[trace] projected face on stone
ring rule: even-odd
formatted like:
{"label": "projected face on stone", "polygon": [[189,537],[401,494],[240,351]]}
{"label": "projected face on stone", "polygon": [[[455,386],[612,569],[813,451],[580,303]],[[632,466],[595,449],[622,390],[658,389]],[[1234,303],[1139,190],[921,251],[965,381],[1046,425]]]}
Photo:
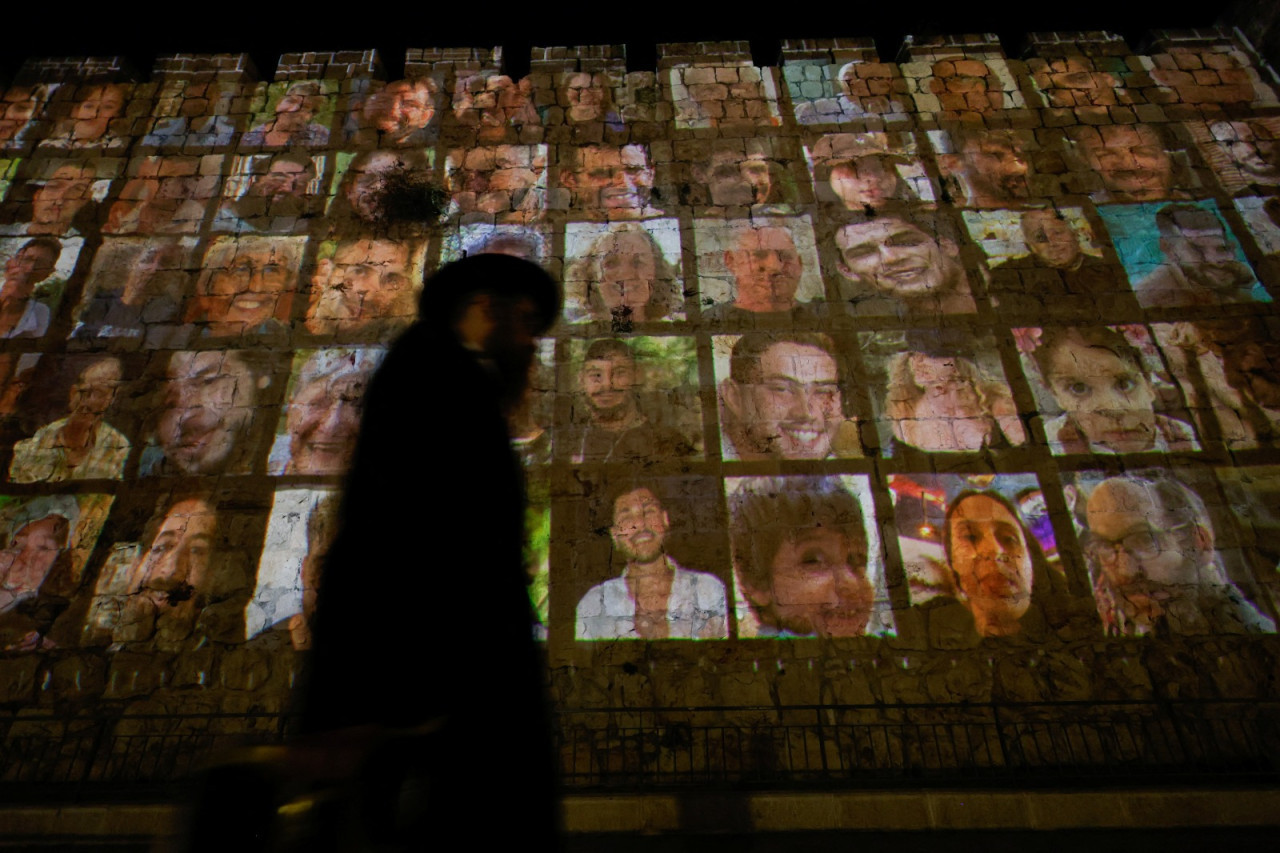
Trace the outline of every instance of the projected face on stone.
{"label": "projected face on stone", "polygon": [[287,323],[301,257],[301,238],[240,237],[236,238],[218,238],[206,252],[202,271],[196,283],[196,295],[187,312],[187,321],[202,324],[206,334],[213,337],[232,337],[244,334],[280,330]]}
{"label": "projected face on stone", "polygon": [[290,84],[275,105],[273,116],[247,132],[242,139],[242,144],[249,146],[283,147],[292,145],[314,147],[326,144],[329,139],[329,131],[327,127],[313,120],[328,108],[328,96],[323,94],[320,82],[304,81]]}
{"label": "projected face on stone", "polygon": [[72,104],[67,119],[59,123],[53,134],[73,146],[87,146],[97,144],[107,135],[111,122],[123,115],[128,90],[122,83],[88,86],[78,93],[79,97]]}
{"label": "projected face on stone", "polygon": [[428,127],[435,115],[435,100],[438,86],[429,77],[400,80],[390,83],[367,99],[363,107],[363,116],[367,124],[375,128],[383,134],[383,140],[394,144],[407,141],[416,133]]}
{"label": "projected face on stone", "polygon": [[51,237],[37,237],[27,241],[6,261],[0,283],[0,338],[41,337],[47,332],[52,316],[50,307],[36,298],[37,286],[53,277],[62,248],[58,240]]}
{"label": "projected face on stone", "polygon": [[[973,359],[964,356],[928,351],[901,353],[890,362],[885,406],[892,423],[895,438],[913,447],[930,452],[964,452],[1007,443],[1021,444],[1026,439],[1022,429],[1012,427],[1016,421],[1008,390],[994,383],[984,383]],[[1003,435],[997,412],[1005,416],[1014,435]]]}
{"label": "projected face on stone", "polygon": [[415,149],[407,149],[400,151],[366,151],[353,158],[343,175],[338,192],[338,199],[330,211],[330,219],[351,218],[365,224],[377,224],[383,215],[383,203],[388,187],[388,180],[401,176],[411,180],[426,176],[430,168],[429,160],[425,154]]}
{"label": "projected face on stone", "polygon": [[1246,303],[1257,301],[1253,270],[1240,256],[1234,243],[1228,238],[1226,226],[1213,211],[1194,205],[1166,205],[1156,213],[1155,220],[1160,235],[1159,246],[1166,261],[1133,286],[1143,307],[1160,307]]}
{"label": "projected face on stone", "polygon": [[936,307],[945,312],[963,312],[975,310],[964,270],[960,263],[958,244],[947,236],[929,234],[911,221],[893,217],[884,217],[842,226],[836,233],[835,244],[839,252],[838,272],[852,283],[871,292],[901,300],[910,305]]}
{"label": "projected face on stone", "polygon": [[574,207],[603,211],[611,218],[634,218],[651,214],[650,205],[655,176],[645,145],[632,144],[616,147],[594,145],[562,150],[561,157],[570,156],[572,161],[561,168],[560,183],[572,192]]}
{"label": "projected face on stone", "polygon": [[725,433],[737,458],[748,460],[773,458],[822,459],[834,456],[833,443],[845,419],[834,346],[826,335],[771,335],[764,333],[748,333],[737,340],[730,358],[729,375],[719,385]]}
{"label": "projected face on stone", "polygon": [[1045,328],[1031,356],[1063,414],[1045,422],[1050,443],[1058,453],[1102,452],[1107,453],[1127,453],[1157,450],[1196,450],[1200,449],[1188,424],[1156,412],[1157,398],[1152,378],[1139,350],[1119,331],[1107,327]]}
{"label": "projected face on stone", "polygon": [[44,182],[36,189],[32,197],[32,220],[27,230],[33,234],[62,234],[70,230],[78,215],[92,200],[91,192],[96,174],[95,166],[91,163],[79,163],[67,162],[57,166]]}
{"label": "projected face on stone", "polygon": [[1074,230],[1068,222],[1054,211],[1045,209],[1027,211],[1021,215],[1020,227],[1026,246],[1037,260],[1044,265],[1056,269],[1075,269],[1083,259],[1083,250]]}
{"label": "projected face on stone", "polygon": [[1107,126],[1100,128],[1084,128],[1068,132],[1088,167],[1098,174],[1105,188],[1107,200],[1121,202],[1153,201],[1169,197],[1173,188],[1174,164],[1166,142],[1154,126],[1137,124]]}
{"label": "projected face on stone", "polygon": [[[571,263],[566,279],[568,293],[569,310],[581,313],[584,306],[590,320],[613,323],[618,330],[625,330],[629,324],[671,319],[673,314],[678,313],[683,301],[676,268],[667,258],[662,246],[651,232],[639,223],[624,222],[607,226],[591,225],[580,226],[585,236],[605,228],[586,248],[585,253]],[[571,227],[577,242],[577,229]]]}
{"label": "projected face on stone", "polygon": [[[118,200],[112,204],[103,231],[110,234],[194,233],[202,222],[207,204],[214,194],[218,182],[216,177],[203,177],[193,174],[174,175],[161,177],[155,174],[141,174],[130,179],[120,191]],[[166,166],[157,159],[147,165],[158,171]]]}
{"label": "projected face on stone", "polygon": [[204,351],[200,352],[176,352],[171,356],[165,378],[155,438],[168,464],[182,474],[202,475],[244,470],[254,449],[247,446],[261,391],[269,385],[269,378],[256,370],[244,354],[234,351]]}
{"label": "projected face on stone", "polygon": [[989,130],[985,131],[958,131],[952,134],[958,151],[959,168],[965,179],[969,193],[968,204],[977,207],[1000,207],[1028,198],[1031,194],[1032,167],[1028,149],[1028,140],[1016,131]]}
{"label": "projected face on stone", "polygon": [[734,281],[736,290],[735,305],[745,310],[755,312],[773,312],[788,311],[795,307],[795,299],[803,269],[801,259],[794,240],[787,228],[767,226],[740,230],[731,248],[724,252],[724,263]]}
{"label": "projected face on stone", "polygon": [[887,200],[910,197],[895,167],[897,158],[883,154],[870,154],[864,156],[838,161],[831,165],[828,181],[832,193],[847,209],[854,210],[880,207]]}
{"label": "projected face on stone", "polygon": [[302,363],[295,378],[293,395],[288,405],[285,425],[289,443],[289,458],[281,474],[343,474],[349,465],[362,412],[365,389],[382,355],[382,350],[333,349],[316,351]]}
{"label": "projected face on stone", "polygon": [[1275,623],[1244,598],[1227,577],[1222,555],[1216,549],[1216,533],[1201,495],[1162,471],[1143,471],[1104,480],[1091,489],[1085,506],[1087,527],[1081,542],[1095,578],[1094,586],[1100,615],[1109,634],[1144,635],[1163,625],[1173,633],[1246,632],[1275,632]]}
{"label": "projected face on stone", "polygon": [[450,151],[447,161],[447,179],[457,211],[463,214],[482,212],[503,219],[526,221],[541,217],[546,201],[546,146],[500,145]]}
{"label": "projected face on stone", "polygon": [[944,535],[951,568],[961,597],[973,615],[978,633],[982,636],[1005,636],[1021,633],[1019,620],[1030,607],[1033,581],[1032,562],[1026,532],[1016,512],[1005,499],[993,493],[961,495],[949,508]]}
{"label": "projected face on stone", "polygon": [[46,86],[12,86],[0,99],[0,147],[19,144],[24,135],[23,131],[39,110],[46,96]]}
{"label": "projected face on stone", "polygon": [[139,557],[135,573],[138,589],[158,605],[175,605],[186,601],[207,585],[217,540],[218,515],[210,501],[204,498],[178,500],[167,509],[153,537]]}
{"label": "projected face on stone", "polygon": [[729,496],[730,535],[739,586],[749,608],[749,619],[758,625],[754,636],[798,636],[843,637],[864,635],[870,621],[874,592],[867,574],[868,541],[860,503],[839,477],[787,477],[779,478],[742,478]]}
{"label": "projected face on stone", "polygon": [[1280,184],[1280,136],[1273,129],[1271,124],[1261,121],[1219,121],[1209,126],[1213,137],[1227,153],[1232,163],[1248,180],[1267,185]]}
{"label": "projected face on stone", "polygon": [[773,201],[774,189],[771,162],[761,153],[751,153],[740,150],[713,150],[708,162],[695,169],[695,175],[706,184],[712,204],[726,206],[748,206]]}
{"label": "projected face on stone", "polygon": [[312,289],[305,324],[308,331],[318,335],[352,332],[391,321],[409,322],[416,313],[416,296],[409,276],[412,248],[410,243],[375,239],[339,242],[331,257],[320,260],[312,280]]}
{"label": "projected face on stone", "polygon": [[592,420],[597,424],[606,425],[629,422],[639,417],[639,411],[636,390],[642,379],[633,355],[624,343],[614,341],[615,346],[601,346],[587,352],[579,376],[579,384],[588,404]]}
{"label": "projected face on stone", "polygon": [[166,238],[140,239],[119,238],[106,240],[95,255],[93,268],[73,333],[73,338],[112,337],[148,338],[153,344],[168,339],[169,334],[176,333],[188,280],[187,267],[191,242]]}
{"label": "projected face on stone", "polygon": [[7,536],[4,549],[0,551],[0,613],[6,612],[37,594],[60,561],[70,559],[69,546],[70,531],[79,514],[74,498],[56,498],[33,501],[29,509],[20,512]]}
{"label": "projected face on stone", "polygon": [[121,478],[130,446],[129,439],[106,422],[106,414],[115,402],[123,376],[120,359],[113,357],[102,357],[92,361],[80,371],[70,389],[66,416],[44,426],[31,438],[16,442],[9,475],[13,482],[51,482],[72,479]]}

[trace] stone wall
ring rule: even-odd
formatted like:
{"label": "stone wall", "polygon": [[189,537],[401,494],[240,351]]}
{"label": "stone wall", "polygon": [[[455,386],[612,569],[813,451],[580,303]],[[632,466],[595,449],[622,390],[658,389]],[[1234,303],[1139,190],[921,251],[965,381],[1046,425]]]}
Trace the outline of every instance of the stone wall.
{"label": "stone wall", "polygon": [[[391,339],[412,320],[422,276],[466,252],[507,251],[541,262],[565,283],[565,317],[540,346],[529,398],[512,423],[530,486],[528,563],[556,700],[566,707],[902,703],[1276,696],[1280,376],[1272,295],[1280,283],[1280,87],[1237,35],[1217,30],[1156,33],[1146,55],[1106,32],[1034,34],[1027,58],[1008,59],[993,35],[910,40],[895,59],[857,38],[785,42],[778,67],[754,67],[745,43],[661,44],[657,71],[627,71],[621,47],[536,48],[526,79],[502,77],[499,51],[414,49],[402,81],[387,81],[377,52],[286,54],[269,82],[242,56],[163,56],[145,81],[111,57],[29,62],[7,91],[0,111],[1,409],[0,704],[29,710],[280,711],[309,643],[307,622],[367,379]],[[422,650],[368,649],[402,657],[410,679],[442,638],[424,637]],[[370,580],[370,607],[395,590],[390,573]],[[423,482],[424,520],[448,485]],[[485,611],[481,582],[473,602],[422,602]],[[445,400],[424,402],[423,418],[448,412]]]}

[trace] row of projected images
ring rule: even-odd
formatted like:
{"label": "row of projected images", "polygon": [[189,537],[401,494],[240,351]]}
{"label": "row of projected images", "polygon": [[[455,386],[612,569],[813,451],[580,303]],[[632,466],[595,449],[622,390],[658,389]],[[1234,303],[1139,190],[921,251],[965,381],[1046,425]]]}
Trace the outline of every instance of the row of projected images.
{"label": "row of projected images", "polygon": [[[683,160],[655,160],[646,144],[561,146],[511,144],[447,149],[443,175],[450,215],[510,222],[535,222],[548,210],[597,210],[613,220],[661,216],[665,205],[751,207],[762,213],[787,213],[814,201],[855,212],[895,203],[932,203],[940,198],[966,208],[1001,208],[1088,196],[1097,203],[1133,203],[1185,198],[1204,187],[1188,153],[1198,139],[1202,158],[1212,166],[1223,189],[1232,194],[1265,193],[1280,185],[1280,118],[1258,118],[1229,132],[1255,141],[1215,142],[1211,125],[1123,125],[1052,130],[934,130],[925,135],[936,155],[942,193],[929,178],[916,135],[901,132],[828,134],[806,142],[776,137],[718,140],[679,150]],[[6,216],[27,233],[59,233],[87,224],[80,212],[96,213],[93,202],[112,200],[101,229],[106,233],[192,233],[204,224],[206,210],[216,210],[210,226],[217,231],[297,233],[326,211],[330,220],[370,220],[371,207],[390,175],[410,184],[431,180],[436,162],[433,148],[395,151],[179,156],[1,161],[3,176],[23,174]]]}
{"label": "row of projected images", "polygon": [[[242,148],[324,146],[336,141],[359,145],[422,145],[435,140],[440,124],[475,131],[480,139],[503,139],[508,131],[566,124],[594,124],[621,133],[629,123],[671,120],[678,129],[780,126],[782,122],[776,71],[741,61],[718,65],[670,67],[657,74],[583,73],[537,74],[521,80],[481,72],[455,73],[451,87],[443,73],[395,81],[287,81],[244,85],[223,81],[174,80],[159,88],[115,83],[17,85],[0,100],[0,147],[21,148],[39,140],[42,148],[123,150],[134,137],[146,148],[226,148],[239,139]],[[1031,62],[1032,73],[1017,71],[1002,59],[951,58],[902,64],[856,61],[838,65],[809,61],[789,62],[781,72],[797,124],[834,124],[876,115],[902,120],[914,112],[969,119],[1027,107],[1082,107],[1096,116],[1100,107],[1169,102],[1276,105],[1276,95],[1253,68],[1249,56],[1238,50],[1206,50],[1193,75],[1177,66],[1137,57],[1132,63],[1116,57]]]}
{"label": "row of projected images", "polygon": [[[1070,623],[1085,633],[1098,619],[1107,635],[1273,633],[1280,523],[1275,511],[1280,469],[1269,467],[1196,472],[1141,468],[1118,474],[1082,470],[1069,476],[1062,494],[1071,526],[1051,525],[1044,491],[1033,474],[965,475],[898,474],[888,478],[905,583],[890,580],[881,532],[896,528],[877,525],[870,479],[864,475],[703,478],[685,476],[592,483],[594,498],[553,502],[535,485],[528,525],[533,535],[526,553],[534,608],[544,628],[551,623],[551,595],[573,602],[573,635],[580,640],[891,636],[902,631],[905,607],[952,643],[998,636],[1040,641]],[[273,496],[174,492],[113,498],[102,494],[0,497],[0,649],[141,645],[165,651],[250,640],[307,647],[316,594],[323,586],[322,559],[337,525],[338,493],[325,489],[282,488]],[[1086,565],[1088,589],[1068,579],[1058,536],[1071,537]],[[107,521],[97,563],[87,570]]]}
{"label": "row of projected images", "polygon": [[[563,260],[552,256],[552,230],[542,227],[473,225],[447,232],[441,262],[484,251],[519,255],[559,272],[565,291],[564,318],[571,327],[628,332],[687,320],[695,306],[703,322],[727,328],[817,328],[843,317],[976,312],[974,275],[965,270],[958,227],[941,212],[898,212],[835,223],[825,244],[817,241],[808,216],[694,221],[691,235],[673,218],[617,223],[567,223],[563,233]],[[426,261],[426,239],[352,238],[307,242],[307,237],[227,236],[213,237],[200,253],[197,237],[107,237],[96,250],[79,304],[72,311],[71,339],[88,346],[105,341],[124,348],[185,347],[200,341],[281,343],[294,329],[296,295],[307,295],[297,331],[307,337],[354,342],[383,340],[413,320]],[[1213,202],[1111,206],[1097,208],[1122,263],[1108,262],[1084,209],[966,212],[965,223],[990,265],[985,288],[995,308],[1007,313],[1077,312],[1129,317],[1143,308],[1190,307],[1272,301]],[[49,333],[85,240],[41,236],[0,239],[0,338],[39,338]],[[682,273],[682,238],[697,254],[697,288]]]}
{"label": "row of projected images", "polygon": [[[1014,329],[1012,335],[1038,416],[1020,414],[991,335],[921,329],[845,335],[755,332],[711,337],[721,459],[742,460],[855,458],[875,453],[909,462],[922,454],[1003,451],[1033,444],[1029,423],[1038,423],[1053,454],[1181,453],[1222,445],[1231,451],[1276,445],[1280,437],[1280,360],[1273,323],[1254,319],[1192,323]],[[278,354],[249,350],[180,351],[163,355],[8,355],[0,405],[14,449],[7,470],[13,483],[122,478],[127,473],[189,475],[261,473],[276,475],[341,476],[350,461],[368,382],[384,354],[382,347],[333,347]],[[673,335],[540,343],[527,395],[510,420],[515,445],[527,467],[554,463],[625,464],[706,457],[696,338]]]}

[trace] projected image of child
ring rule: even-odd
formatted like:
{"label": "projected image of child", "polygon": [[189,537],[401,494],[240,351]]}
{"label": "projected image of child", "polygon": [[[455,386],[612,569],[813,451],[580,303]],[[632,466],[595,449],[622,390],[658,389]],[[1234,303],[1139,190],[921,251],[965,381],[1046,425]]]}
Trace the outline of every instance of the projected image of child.
{"label": "projected image of child", "polygon": [[576,637],[580,640],[622,639],[722,639],[728,636],[726,585],[715,575],[682,567],[665,549],[673,523],[656,482],[629,482],[615,489],[606,505],[611,507],[608,529],[615,553],[626,563],[622,575],[593,586],[578,603]]}
{"label": "projected image of child", "polygon": [[1143,326],[1073,327],[1014,330],[1022,355],[1022,364],[1046,418],[1045,431],[1054,454],[1163,452],[1194,451],[1201,449],[1188,422],[1162,413],[1169,410],[1185,416],[1181,395],[1164,374],[1150,333]]}
{"label": "projected image of child", "polygon": [[59,105],[65,117],[58,119],[49,134],[41,143],[41,147],[86,149],[123,148],[129,144],[129,122],[124,115],[131,86],[122,83],[89,84],[78,90],[69,106]]}
{"label": "projected image of child", "polygon": [[869,515],[869,488],[866,476],[820,476],[730,478],[726,481],[735,582],[736,613],[739,637],[843,637],[893,633],[893,624],[886,610],[880,578],[878,537],[865,520]]}

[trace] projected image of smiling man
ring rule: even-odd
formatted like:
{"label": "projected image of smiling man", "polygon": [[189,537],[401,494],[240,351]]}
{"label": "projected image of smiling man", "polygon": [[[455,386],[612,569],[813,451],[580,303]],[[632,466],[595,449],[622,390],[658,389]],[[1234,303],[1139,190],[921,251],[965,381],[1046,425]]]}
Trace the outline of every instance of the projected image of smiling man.
{"label": "projected image of smiling man", "polygon": [[822,459],[834,456],[833,443],[845,418],[834,345],[825,334],[770,335],[765,333],[747,333],[736,341],[730,358],[729,376],[720,383],[720,397],[728,446],[739,459]]}
{"label": "projected image of smiling man", "polygon": [[959,258],[959,249],[955,240],[943,234],[932,234],[910,221],[895,217],[881,217],[843,225],[836,233],[835,244],[839,254],[837,268],[842,276],[868,294],[891,298],[903,304],[908,311],[967,313],[976,310],[967,279]]}

